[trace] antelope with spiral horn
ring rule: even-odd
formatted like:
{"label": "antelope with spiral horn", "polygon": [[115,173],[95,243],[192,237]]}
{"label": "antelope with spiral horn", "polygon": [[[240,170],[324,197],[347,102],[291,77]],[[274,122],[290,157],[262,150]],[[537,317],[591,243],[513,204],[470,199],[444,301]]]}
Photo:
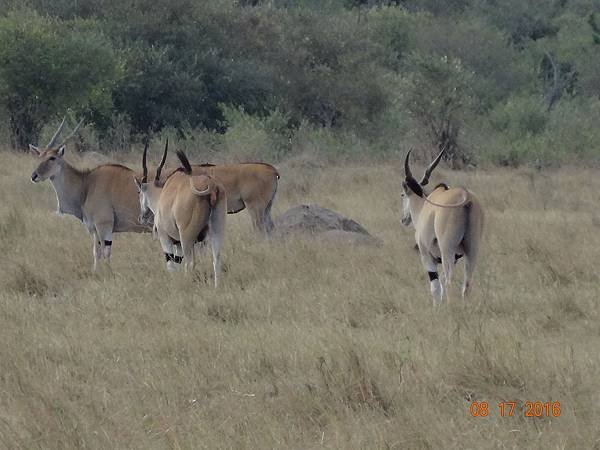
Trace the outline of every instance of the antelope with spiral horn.
{"label": "antelope with spiral horn", "polygon": [[[405,178],[402,184],[403,212],[402,223],[407,226],[414,224],[415,236],[422,263],[429,276],[431,294],[436,305],[441,303],[445,294],[447,298],[451,283],[453,266],[458,259],[464,256],[465,266],[462,293],[464,299],[469,293],[482,235],[484,216],[480,201],[473,193],[464,188],[450,188],[443,183],[436,186],[430,194],[425,194],[423,187],[428,184],[431,174],[441,159],[445,150],[444,148],[427,169],[420,182],[413,177],[409,162],[411,151],[407,153],[404,166]],[[437,267],[441,262],[444,275],[444,287],[440,284]]]}
{"label": "antelope with spiral horn", "polygon": [[[227,194],[222,184],[214,178],[206,175],[193,176],[191,166],[185,154],[181,151],[176,152],[182,166],[166,177],[164,181],[159,180],[164,166],[168,150],[168,139],[161,162],[157,169],[153,183],[148,183],[147,154],[147,146],[144,150],[142,161],[143,174],[141,180],[135,179],[139,194],[140,208],[140,222],[146,221],[148,211],[154,212],[154,227],[164,253],[168,270],[172,269],[183,261],[186,271],[191,271],[194,267],[194,246],[196,242],[203,242],[207,237],[211,244],[213,260],[214,286],[218,286],[220,271],[220,251],[224,233],[227,210]],[[183,251],[183,258],[174,254],[174,249],[180,245]]]}
{"label": "antelope with spiral horn", "polygon": [[79,122],[73,131],[64,139],[58,142],[66,121],[66,115],[44,150],[30,144],[30,151],[38,156],[39,163],[31,176],[31,182],[38,183],[49,179],[56,193],[58,206],[58,213],[71,215],[83,222],[92,237],[94,262],[92,267],[96,271],[101,259],[109,260],[111,255],[113,232],[140,232],[149,231],[150,227],[138,224],[139,204],[137,192],[130,179],[135,175],[131,169],[117,164],[105,164],[90,170],[80,170],[64,159],[65,143],[74,136],[83,121]]}

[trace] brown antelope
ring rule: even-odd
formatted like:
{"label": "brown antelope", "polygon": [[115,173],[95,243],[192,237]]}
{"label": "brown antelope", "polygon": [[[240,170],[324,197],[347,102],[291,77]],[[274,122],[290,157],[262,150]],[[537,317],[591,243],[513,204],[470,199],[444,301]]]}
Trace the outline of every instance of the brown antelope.
{"label": "brown antelope", "polygon": [[[442,302],[444,291],[448,297],[454,263],[464,255],[465,266],[462,294],[464,299],[469,293],[482,234],[483,222],[483,211],[479,200],[469,191],[463,188],[450,188],[444,184],[437,185],[430,194],[426,195],[422,187],[428,184],[430,175],[439,162],[444,152],[443,149],[426,171],[420,183],[413,176],[409,167],[410,150],[405,158],[405,179],[403,183],[403,216],[402,223],[407,226],[413,223],[415,230],[415,236],[423,266],[427,270],[430,281],[430,289],[436,305]],[[438,280],[437,263],[441,263],[444,274],[444,288]]]}
{"label": "brown antelope", "polygon": [[117,164],[109,164],[100,166],[91,170],[80,170],[71,165],[63,158],[65,151],[65,144],[75,133],[82,122],[80,122],[70,135],[58,144],[58,138],[65,124],[66,116],[53,137],[43,150],[30,144],[30,150],[37,155],[40,162],[31,175],[32,182],[37,183],[49,179],[56,193],[58,205],[58,213],[72,215],[81,220],[92,236],[94,261],[92,269],[97,270],[99,262],[102,258],[110,260],[112,244],[112,234],[116,232],[145,232],[152,228],[138,224],[139,204],[137,191],[130,181],[135,174],[131,169]]}
{"label": "brown antelope", "polygon": [[[41,161],[31,177],[34,183],[41,182],[49,178],[56,193],[58,202],[58,214],[72,214],[83,222],[92,236],[94,244],[94,271],[102,258],[110,259],[112,244],[112,233],[128,231],[137,232],[151,231],[151,226],[143,226],[136,222],[139,215],[139,195],[130,182],[132,171],[124,166],[112,164],[103,165],[91,170],[80,170],[70,164],[64,159],[65,143],[74,136],[81,123],[81,121],[70,135],[59,143],[59,138],[65,125],[66,115],[48,144],[43,149],[30,145],[30,149]],[[206,164],[193,167],[194,174],[212,174],[219,177],[230,191],[229,198],[232,206],[228,213],[235,213],[247,208],[252,216],[254,227],[269,233],[273,226],[270,213],[271,207],[277,188],[278,172],[271,166],[259,163],[216,166]]]}
{"label": "brown antelope", "polygon": [[146,161],[147,153],[147,145],[144,151],[142,161],[143,174],[141,180],[135,179],[139,194],[140,210],[140,222],[146,219],[148,209],[154,213],[154,228],[164,252],[168,271],[173,269],[172,263],[179,264],[183,260],[174,254],[174,247],[180,243],[183,253],[183,259],[186,271],[191,271],[194,266],[194,246],[196,242],[202,242],[208,237],[212,248],[214,281],[215,289],[218,285],[220,269],[220,250],[224,233],[227,210],[227,194],[222,184],[214,178],[206,175],[192,175],[192,168],[185,154],[181,151],[176,151],[182,167],[175,171],[161,183],[160,177],[168,151],[168,142],[167,140],[162,160],[156,171],[153,184],[147,182],[148,173]]}
{"label": "brown antelope", "polygon": [[271,208],[277,190],[279,175],[274,167],[265,163],[240,163],[242,164],[219,165],[204,164],[191,166],[193,175],[207,175],[216,179],[223,185],[227,193],[228,214],[234,214],[247,208],[251,216],[254,228],[268,235],[273,229],[273,222],[271,216]]}

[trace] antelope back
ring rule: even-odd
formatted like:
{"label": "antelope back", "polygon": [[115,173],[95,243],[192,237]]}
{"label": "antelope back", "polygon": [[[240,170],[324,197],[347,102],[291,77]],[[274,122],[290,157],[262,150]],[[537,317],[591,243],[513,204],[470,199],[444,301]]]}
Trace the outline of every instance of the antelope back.
{"label": "antelope back", "polygon": [[205,174],[211,176],[219,181],[223,186],[227,193],[228,198],[237,198],[241,197],[248,198],[264,198],[269,200],[276,188],[279,176],[275,168],[267,164],[257,163],[240,164],[209,166],[204,166],[196,165],[192,166],[192,175],[199,175]]}

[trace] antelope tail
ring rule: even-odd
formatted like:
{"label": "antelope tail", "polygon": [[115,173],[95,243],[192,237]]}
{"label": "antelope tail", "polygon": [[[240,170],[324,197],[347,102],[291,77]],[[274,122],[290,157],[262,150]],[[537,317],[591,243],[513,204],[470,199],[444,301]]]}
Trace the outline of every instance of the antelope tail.
{"label": "antelope tail", "polygon": [[220,194],[219,189],[217,185],[212,184],[210,179],[207,184],[207,188],[203,190],[198,190],[194,185],[193,180],[190,176],[190,188],[192,193],[197,196],[209,196],[209,202],[211,209],[215,207],[218,202]]}
{"label": "antelope tail", "polygon": [[190,187],[193,194],[198,196],[202,196],[209,195],[212,191],[210,184],[205,190],[202,190],[202,191],[195,188],[193,183],[190,179]]}

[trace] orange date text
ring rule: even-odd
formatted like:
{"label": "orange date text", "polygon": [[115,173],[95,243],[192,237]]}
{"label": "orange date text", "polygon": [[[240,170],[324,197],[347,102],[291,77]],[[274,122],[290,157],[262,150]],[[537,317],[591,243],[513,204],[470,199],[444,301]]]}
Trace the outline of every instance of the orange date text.
{"label": "orange date text", "polygon": [[[519,414],[525,417],[559,417],[561,413],[561,406],[559,401],[550,402],[530,401],[526,401],[521,408],[517,412],[517,402],[503,401],[496,405],[498,412],[501,417],[512,417]],[[490,415],[490,404],[486,401],[473,401],[470,406],[469,411],[472,417],[486,417]]]}

